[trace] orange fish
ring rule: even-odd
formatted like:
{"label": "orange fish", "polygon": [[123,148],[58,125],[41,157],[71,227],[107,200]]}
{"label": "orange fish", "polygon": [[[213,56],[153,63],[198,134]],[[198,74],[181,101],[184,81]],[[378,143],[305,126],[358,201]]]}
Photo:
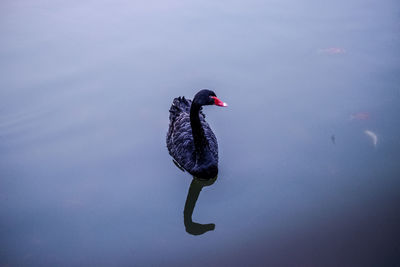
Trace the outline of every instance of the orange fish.
{"label": "orange fish", "polygon": [[350,117],[351,120],[366,120],[370,119],[370,114],[367,112],[359,112],[352,114]]}
{"label": "orange fish", "polygon": [[318,53],[333,55],[336,54],[342,54],[346,53],[346,50],[342,48],[332,47],[329,48],[321,49],[318,50]]}

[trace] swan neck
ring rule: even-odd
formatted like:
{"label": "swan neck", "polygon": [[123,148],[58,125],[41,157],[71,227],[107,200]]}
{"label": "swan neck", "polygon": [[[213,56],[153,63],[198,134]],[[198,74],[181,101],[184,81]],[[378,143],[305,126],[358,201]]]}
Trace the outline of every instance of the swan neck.
{"label": "swan neck", "polygon": [[197,154],[201,153],[197,156],[201,156],[204,152],[204,148],[208,146],[208,142],[206,138],[205,137],[204,130],[201,123],[199,115],[201,107],[202,106],[195,103],[193,101],[191,106],[190,113],[190,119],[194,143]]}

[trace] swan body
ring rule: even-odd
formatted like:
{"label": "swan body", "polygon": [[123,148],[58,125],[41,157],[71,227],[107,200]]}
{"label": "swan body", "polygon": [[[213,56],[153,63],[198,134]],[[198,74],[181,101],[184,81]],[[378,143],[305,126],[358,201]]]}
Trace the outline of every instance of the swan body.
{"label": "swan body", "polygon": [[228,106],[218,99],[213,91],[203,89],[197,93],[192,101],[183,97],[179,97],[174,99],[169,111],[170,113],[169,118],[170,122],[167,137],[167,146],[169,153],[182,168],[197,178],[208,179],[216,177],[218,173],[218,144],[215,136],[208,123],[206,122],[204,113],[202,111],[202,106],[209,105]]}

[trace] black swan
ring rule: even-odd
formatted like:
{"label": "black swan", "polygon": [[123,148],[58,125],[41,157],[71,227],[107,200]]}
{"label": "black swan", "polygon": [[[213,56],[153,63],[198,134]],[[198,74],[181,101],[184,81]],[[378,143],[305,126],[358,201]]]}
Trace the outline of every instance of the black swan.
{"label": "black swan", "polygon": [[169,129],[167,135],[167,145],[169,153],[180,166],[182,168],[197,178],[204,179],[214,178],[218,173],[218,147],[217,140],[209,125],[205,120],[205,116],[202,112],[202,106],[207,105],[227,106],[227,104],[218,99],[213,91],[204,89],[195,94],[193,101],[180,97],[174,99],[169,112],[170,112],[169,121],[170,119]]}

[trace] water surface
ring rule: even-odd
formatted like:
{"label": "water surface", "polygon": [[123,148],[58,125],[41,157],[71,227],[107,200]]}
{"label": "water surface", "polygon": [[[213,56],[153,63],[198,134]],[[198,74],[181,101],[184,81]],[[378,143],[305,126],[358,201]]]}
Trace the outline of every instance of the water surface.
{"label": "water surface", "polygon": [[[397,1],[358,0],[344,1],[190,1],[74,1],[3,1],[0,6],[0,266],[283,266],[395,266],[399,264],[400,246],[399,239],[400,133],[399,120],[400,108],[399,5]],[[229,103],[229,108],[205,107],[206,116],[219,141],[220,155],[219,178],[207,184],[192,181],[192,177],[176,168],[167,152],[165,138],[168,125],[168,110],[173,98],[182,95],[191,98],[201,88],[212,88],[220,99]],[[365,130],[373,132],[378,138],[376,146]]]}

